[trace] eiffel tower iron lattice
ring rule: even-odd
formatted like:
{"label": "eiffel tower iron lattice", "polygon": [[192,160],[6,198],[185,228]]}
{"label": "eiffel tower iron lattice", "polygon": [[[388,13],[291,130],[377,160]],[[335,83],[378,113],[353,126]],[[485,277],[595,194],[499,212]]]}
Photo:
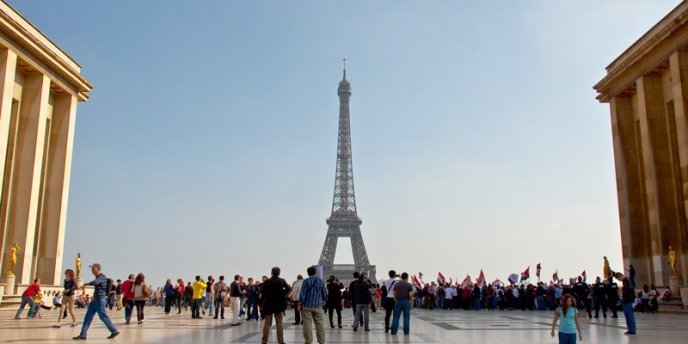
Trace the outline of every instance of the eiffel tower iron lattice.
{"label": "eiffel tower iron lattice", "polygon": [[[338,138],[335,184],[331,216],[327,219],[328,229],[325,241],[318,265],[322,267],[324,277],[335,275],[341,281],[351,280],[355,271],[365,273],[371,281],[375,281],[375,266],[370,264],[361,233],[360,226],[362,222],[357,213],[355,198],[353,176],[349,104],[349,99],[352,93],[350,84],[346,77],[346,70],[344,64],[343,77],[338,86],[338,94],[340,101]],[[354,264],[334,264],[335,255],[339,237],[350,238],[354,260]]]}

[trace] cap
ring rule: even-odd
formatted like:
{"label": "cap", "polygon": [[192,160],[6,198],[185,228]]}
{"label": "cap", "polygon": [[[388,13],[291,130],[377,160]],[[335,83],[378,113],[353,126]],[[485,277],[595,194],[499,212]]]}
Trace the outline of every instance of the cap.
{"label": "cap", "polygon": [[99,263],[95,263],[89,266],[89,267],[93,268],[94,267],[98,269],[101,269],[101,265]]}

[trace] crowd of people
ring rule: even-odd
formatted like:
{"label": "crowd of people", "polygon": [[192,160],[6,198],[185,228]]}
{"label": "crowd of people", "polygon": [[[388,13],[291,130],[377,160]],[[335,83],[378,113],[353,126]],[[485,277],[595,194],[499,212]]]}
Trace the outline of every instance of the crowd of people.
{"label": "crowd of people", "polygon": [[[351,308],[355,320],[351,327],[356,332],[361,326],[365,332],[370,330],[369,313],[385,309],[385,331],[396,336],[403,316],[403,335],[410,333],[410,308],[421,308],[432,310],[487,310],[494,311],[519,310],[554,311],[553,331],[557,321],[567,323],[560,326],[560,337],[571,342],[571,331],[579,330],[577,320],[579,312],[590,318],[606,317],[618,318],[617,310],[623,310],[628,326],[628,334],[635,334],[634,311],[653,313],[657,311],[660,299],[668,300],[671,291],[666,291],[661,295],[655,287],[646,285],[637,293],[634,279],[612,271],[605,271],[605,279],[599,277],[590,285],[582,276],[568,284],[542,282],[505,285],[467,282],[460,283],[410,283],[408,274],[390,270],[388,278],[378,284],[368,280],[365,274],[354,273],[352,281],[346,286],[335,276],[330,276],[324,281],[317,276],[315,267],[307,268],[308,278],[304,279],[300,274],[291,285],[280,277],[280,268],[272,268],[271,277],[263,276],[259,282],[236,274],[230,284],[226,283],[224,275],[218,278],[195,276],[193,282],[167,279],[165,285],[153,291],[142,273],[130,274],[127,279],[114,281],[103,274],[99,263],[90,266],[96,279],[78,286],[72,269],[65,271],[64,290],[55,293],[51,307],[45,304],[40,288],[40,280],[36,279],[24,292],[14,319],[19,319],[25,307],[29,306],[28,317],[40,317],[40,309],[60,309],[54,327],[61,328],[61,321],[70,315],[72,327],[78,326],[73,307],[87,307],[80,334],[74,340],[85,339],[93,316],[97,313],[111,333],[110,339],[120,334],[106,313],[106,309],[124,310],[125,324],[130,324],[132,316],[136,313],[137,324],[143,325],[146,305],[162,307],[165,314],[190,310],[192,320],[207,317],[225,319],[225,307],[232,310],[232,326],[240,326],[242,321],[263,321],[263,343],[267,342],[273,319],[276,325],[278,342],[283,343],[283,321],[285,313],[291,308],[294,313],[294,325],[302,325],[305,343],[312,342],[312,328],[315,327],[317,341],[322,344],[325,340],[324,326],[326,313],[331,328],[343,328],[341,313],[344,308]],[[84,293],[86,285],[94,286],[92,297]],[[576,323],[571,322],[571,314],[575,314]],[[562,337],[561,330],[570,332]]]}

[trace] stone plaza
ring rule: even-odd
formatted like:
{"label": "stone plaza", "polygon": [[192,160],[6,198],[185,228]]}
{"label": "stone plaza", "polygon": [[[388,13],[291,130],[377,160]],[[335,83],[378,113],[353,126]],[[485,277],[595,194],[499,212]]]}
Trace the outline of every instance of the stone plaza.
{"label": "stone plaza", "polygon": [[[384,312],[371,313],[370,332],[353,332],[351,326],[353,317],[350,308],[342,311],[344,329],[330,329],[326,319],[326,341],[332,343],[555,343],[558,339],[550,337],[552,312],[522,311],[470,311],[413,309],[411,314],[411,332],[407,337],[400,333],[394,336],[384,332]],[[261,343],[262,321],[243,321],[241,326],[231,326],[231,316],[224,320],[214,320],[208,317],[200,320],[191,320],[188,311],[177,314],[165,315],[160,307],[147,307],[144,325],[124,325],[123,311],[108,312],[121,333],[115,340],[105,339],[110,334],[96,316],[88,335],[88,342],[102,343],[111,342],[142,343]],[[621,312],[618,319],[592,319],[580,318],[584,343],[685,343],[688,336],[688,317],[684,314],[635,314],[639,333],[635,336],[627,336],[623,334],[627,329]],[[64,325],[60,329],[52,328],[57,316],[57,311],[41,311],[43,319],[30,319],[12,320],[15,309],[3,309],[0,313],[0,343],[42,343],[71,342],[73,336],[78,335],[85,310],[77,310],[78,326],[74,328]],[[293,311],[289,310],[284,321],[285,326],[284,333],[286,344],[303,342],[301,326],[293,325]],[[276,343],[275,329],[273,324],[269,342]]]}

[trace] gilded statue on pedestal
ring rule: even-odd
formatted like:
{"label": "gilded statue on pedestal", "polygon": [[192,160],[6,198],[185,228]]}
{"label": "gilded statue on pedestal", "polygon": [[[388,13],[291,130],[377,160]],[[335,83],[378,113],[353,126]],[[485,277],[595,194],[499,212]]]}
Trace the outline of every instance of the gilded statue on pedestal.
{"label": "gilded statue on pedestal", "polygon": [[16,265],[17,261],[17,253],[19,249],[19,245],[15,242],[11,247],[9,253],[9,265],[7,270],[6,273],[7,276],[14,276],[14,275],[13,271]]}
{"label": "gilded statue on pedestal", "polygon": [[611,271],[608,260],[606,256],[603,257],[604,261],[603,270],[604,279],[607,280],[609,279],[611,275]]}
{"label": "gilded statue on pedestal", "polygon": [[81,266],[81,262],[80,251],[77,255],[76,261],[75,261],[76,279],[80,279]]}
{"label": "gilded statue on pedestal", "polygon": [[673,249],[671,245],[670,244],[668,254],[669,264],[672,270],[672,276],[678,276],[678,273],[676,267],[676,253]]}

